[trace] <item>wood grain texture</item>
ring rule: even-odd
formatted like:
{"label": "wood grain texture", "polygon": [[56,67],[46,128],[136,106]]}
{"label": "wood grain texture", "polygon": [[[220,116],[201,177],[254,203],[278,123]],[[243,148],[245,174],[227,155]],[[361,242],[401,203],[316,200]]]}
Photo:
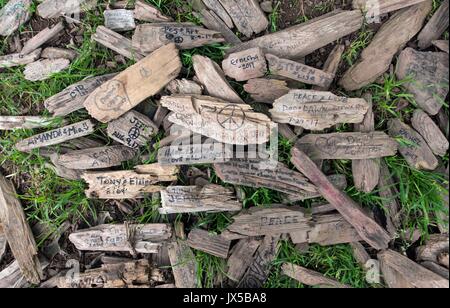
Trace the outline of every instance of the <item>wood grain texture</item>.
{"label": "wood grain texture", "polygon": [[134,18],[141,21],[150,22],[168,22],[172,21],[172,18],[165,16],[159,9],[154,6],[147,3],[139,0],[140,1],[136,1],[135,5],[134,14]]}
{"label": "wood grain texture", "polygon": [[1,8],[0,13],[0,36],[8,36],[12,34],[22,25],[28,21],[31,17],[31,6],[33,1],[29,0],[10,0]]}
{"label": "wood grain texture", "polygon": [[45,60],[40,60],[29,64],[25,67],[24,72],[24,79],[31,81],[42,81],[50,78],[54,74],[58,73],[64,70],[69,67],[70,61],[66,59],[57,59],[53,60],[47,59],[43,59]]}
{"label": "wood grain texture", "polygon": [[137,27],[134,18],[134,12],[130,10],[122,9],[115,9],[113,10],[105,10],[103,13],[105,22],[104,20],[105,27],[110,29],[114,31],[121,32],[133,30]]}
{"label": "wood grain texture", "polygon": [[97,5],[97,0],[78,0],[74,2],[73,0],[45,0],[37,6],[37,13],[40,17],[48,19],[61,17],[59,16],[64,15],[72,15],[72,14],[85,12],[93,8]]}
{"label": "wood grain texture", "polygon": [[173,145],[160,148],[158,152],[158,162],[163,165],[186,165],[203,164],[222,163],[230,160],[233,156],[233,150],[230,145],[214,142],[215,143],[204,144],[182,145]]}
{"label": "wood grain texture", "polygon": [[175,286],[178,288],[196,288],[201,287],[201,282],[197,278],[198,265],[194,254],[190,248],[185,241],[181,240],[176,240],[169,243],[168,248],[169,256],[175,281]]}
{"label": "wood grain texture", "polygon": [[21,49],[21,54],[25,55],[30,53],[37,49],[46,43],[50,40],[55,38],[58,34],[64,30],[64,26],[62,22],[59,22],[59,23],[50,28],[51,27],[48,27],[41,31],[32,38],[26,42],[22,50]]}
{"label": "wood grain texture", "polygon": [[234,246],[230,256],[227,263],[228,268],[227,275],[229,278],[235,282],[239,282],[242,278],[249,267],[252,263],[254,256],[262,241],[263,240],[252,238],[246,238],[238,241],[238,243]]}
{"label": "wood grain texture", "polygon": [[340,85],[349,91],[357,90],[373,82],[384,73],[388,70],[394,56],[405,44],[419,32],[427,16],[431,9],[431,1],[425,1],[425,2],[415,5],[400,11],[393,15],[379,30],[369,45],[362,51],[360,60],[347,71],[339,82]]}
{"label": "wood grain texture", "polygon": [[254,78],[263,77],[267,72],[267,65],[264,53],[263,54],[262,49],[258,48],[252,48],[247,50],[231,54],[227,58],[223,60],[222,65],[223,70],[226,75],[238,81],[245,81]]}
{"label": "wood grain texture", "polygon": [[46,47],[42,52],[41,58],[52,59],[57,59],[61,58],[66,59],[72,61],[79,55],[76,51],[69,49],[53,47]]}
{"label": "wood grain texture", "polygon": [[[442,256],[446,255],[448,259],[449,249],[449,234],[432,234],[427,240],[424,244],[416,248],[416,261],[431,261],[437,263],[446,263],[444,262],[439,262],[442,261]],[[442,264],[447,265],[447,269],[449,264]]]}
{"label": "wood grain texture", "polygon": [[381,198],[381,202],[385,211],[386,223],[386,228],[388,232],[391,236],[395,236],[398,230],[401,226],[401,217],[400,215],[401,207],[397,198],[399,194],[396,185],[396,180],[394,176],[390,171],[388,166],[384,160],[380,160],[380,174],[378,186],[378,193]]}
{"label": "wood grain texture", "polygon": [[282,271],[284,275],[288,276],[298,281],[303,284],[316,287],[323,288],[350,288],[349,286],[342,284],[335,280],[330,278],[326,277],[320,273],[308,269],[303,267],[288,263],[285,263],[282,267]]}
{"label": "wood grain texture", "polygon": [[46,117],[38,116],[0,116],[0,130],[28,129],[32,129],[36,128],[47,127],[53,123],[54,119]]}
{"label": "wood grain texture", "polygon": [[131,40],[103,26],[98,26],[95,33],[92,35],[92,39],[96,42],[104,46],[129,59],[134,60],[140,60],[144,58],[144,54],[139,50],[133,48]]}
{"label": "wood grain texture", "polygon": [[227,26],[229,28],[233,28],[234,26],[233,21],[228,13],[222,5],[219,0],[202,0],[203,4],[209,9],[213,11]]}
{"label": "wood grain texture", "polygon": [[447,29],[449,25],[449,0],[444,0],[440,6],[425,26],[419,34],[417,40],[418,38],[418,45],[420,49],[426,49],[432,45],[432,41],[439,39],[441,36]]}
{"label": "wood grain texture", "polygon": [[286,81],[274,79],[262,78],[255,79],[250,79],[244,86],[244,90],[251,95],[252,99],[257,102],[266,103],[271,104],[277,99],[288,93],[290,90],[287,85]]}
{"label": "wood grain texture", "polygon": [[441,50],[449,54],[449,41],[447,40],[435,40],[431,42],[433,43],[432,44]]}
{"label": "wood grain texture", "polygon": [[0,57],[0,68],[9,68],[28,64],[34,62],[40,58],[42,49],[37,49],[32,52],[26,55],[20,54],[22,53],[17,53],[1,56]]}
{"label": "wood grain texture", "polygon": [[448,268],[446,268],[440,265],[430,261],[424,261],[426,262],[421,262],[420,265],[429,270],[448,280],[450,276]]}
{"label": "wood grain texture", "polygon": [[194,81],[186,79],[174,79],[176,80],[172,80],[166,87],[166,90],[170,92],[172,94],[177,94],[196,95],[202,95],[203,89],[201,85]]}
{"label": "wood grain texture", "polygon": [[372,259],[371,258],[369,254],[367,252],[364,246],[359,242],[352,242],[354,243],[350,243],[353,253],[353,255],[356,260],[362,268],[366,268],[367,264],[368,266],[368,261]]}
{"label": "wood grain texture", "polygon": [[7,243],[6,235],[5,235],[2,224],[0,224],[0,262],[1,262],[6,251]]}
{"label": "wood grain texture", "polygon": [[449,142],[439,128],[431,118],[423,111],[419,109],[415,109],[412,119],[412,127],[423,137],[429,146],[432,151],[437,155],[441,156],[445,156],[449,147]]}
{"label": "wood grain texture", "polygon": [[395,11],[426,1],[427,0],[377,0],[376,5],[370,0],[353,0],[353,8],[361,10],[368,13],[369,17],[373,17],[376,15],[380,15],[388,13]]}
{"label": "wood grain texture", "polygon": [[188,234],[187,244],[192,248],[223,259],[227,259],[228,258],[231,242],[231,241],[224,238],[219,235],[211,234],[208,231],[200,229],[194,229]]}
{"label": "wood grain texture", "polygon": [[166,86],[169,82],[177,77],[180,71],[182,66],[178,51],[173,43],[160,48],[134,65],[128,68],[109,81],[103,84],[91,93],[84,103],[85,107],[92,116],[103,123],[116,119],[137,105],[145,99],[157,93]]}
{"label": "wood grain texture", "polygon": [[[330,53],[322,69],[325,72],[331,74],[335,76],[337,73],[342,60],[342,56],[345,50],[345,45],[339,44],[337,44]],[[318,90],[327,91],[329,88],[329,86],[323,87],[317,86],[313,86],[312,90]]]}

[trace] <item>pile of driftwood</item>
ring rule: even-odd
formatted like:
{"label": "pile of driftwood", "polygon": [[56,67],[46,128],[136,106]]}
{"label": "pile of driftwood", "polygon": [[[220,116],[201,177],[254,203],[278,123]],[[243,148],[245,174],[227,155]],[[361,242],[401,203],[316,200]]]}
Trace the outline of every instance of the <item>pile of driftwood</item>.
{"label": "pile of driftwood", "polygon": [[[330,92],[345,47],[337,44],[322,68],[311,67],[302,63],[302,57],[361,29],[368,0],[354,0],[354,10],[339,10],[282,31],[255,37],[269,27],[267,17],[257,0],[194,0],[195,12],[206,28],[187,23],[177,23],[153,7],[139,0],[132,8],[124,1],[108,6],[104,13],[105,25],[97,28],[92,40],[137,63],[119,73],[89,78],[72,85],[44,102],[45,108],[57,118],[85,108],[91,118],[32,136],[17,143],[16,148],[24,153],[38,148],[59,176],[73,180],[83,179],[89,186],[85,193],[89,198],[114,200],[161,198],[160,214],[233,212],[233,221],[222,234],[212,234],[203,229],[192,229],[187,235],[181,222],[149,224],[102,224],[92,228],[73,231],[68,238],[78,251],[101,252],[100,267],[87,270],[74,278],[69,271],[50,276],[43,273],[49,261],[38,251],[33,234],[11,183],[0,175],[0,258],[8,244],[16,260],[0,273],[0,286],[24,286],[28,283],[48,287],[200,287],[193,248],[227,260],[227,284],[242,287],[261,287],[266,281],[280,241],[285,239],[302,246],[310,244],[331,245],[350,243],[354,249],[356,258],[365,267],[371,259],[361,241],[377,252],[386,285],[390,287],[448,287],[448,217],[442,218],[441,232],[417,249],[415,261],[391,249],[401,226],[401,204],[397,203],[395,183],[382,157],[402,155],[412,168],[434,170],[448,149],[448,128],[444,133],[431,117],[444,118],[441,108],[448,92],[448,41],[437,40],[448,27],[448,0],[425,25],[425,20],[431,10],[431,0],[379,0],[381,13],[389,16],[359,59],[338,82],[346,91],[358,90],[385,74],[398,54],[396,74],[398,78],[413,76],[414,82],[405,85],[418,104],[410,125],[394,118],[388,122],[388,134],[376,130],[370,92],[355,99]],[[77,54],[69,50],[45,46],[65,27],[62,21],[31,38],[18,53],[0,57],[0,68],[26,65],[24,75],[27,80],[43,80],[68,67]],[[381,224],[343,192],[347,184],[344,176],[337,174],[325,175],[321,169],[323,160],[351,159],[356,189],[371,193],[377,186],[386,210],[386,223]],[[239,189],[210,184],[208,175],[194,164],[211,164],[220,179],[229,184],[271,189],[282,193],[286,204],[243,210]],[[295,143],[291,161],[297,171],[276,160],[269,168],[262,158],[248,156],[247,148],[267,144],[277,125],[281,134]],[[177,79],[183,69],[179,51],[225,41],[232,46],[221,66],[205,56],[196,55],[192,58],[195,75],[193,80]],[[0,35],[10,35],[30,19],[30,0],[11,0],[0,12]],[[158,162],[125,170],[115,168],[136,156],[139,148],[153,142],[153,138],[162,129],[166,135],[159,143]],[[283,273],[310,286],[347,287],[316,272],[291,264],[284,264]],[[0,116],[0,130],[46,127],[53,119],[36,116]],[[44,0],[36,9],[40,17],[53,18],[73,13],[65,0]],[[254,101],[271,105],[269,115],[254,111],[229,84],[227,78],[246,82],[244,88]],[[153,118],[134,110],[142,101],[161,96]],[[106,132],[115,143],[106,146],[90,136],[99,128],[97,122],[106,123]],[[313,206],[311,212],[292,203],[322,196],[328,203]],[[177,184],[181,166],[190,166],[189,186]],[[354,132],[333,133],[331,128],[340,123],[354,123]],[[157,265],[171,265],[175,283],[167,282]],[[292,86],[293,82],[310,85],[310,89],[299,89]],[[417,36],[417,48],[403,48]],[[115,252],[128,253],[130,258],[110,257]],[[237,30],[250,40],[242,42],[232,30]],[[134,30],[131,40],[117,32]],[[91,9],[91,1],[81,1],[85,10]],[[444,51],[429,51],[431,44]],[[270,3],[263,1],[261,6],[267,11]],[[58,152],[50,146],[61,145]]]}

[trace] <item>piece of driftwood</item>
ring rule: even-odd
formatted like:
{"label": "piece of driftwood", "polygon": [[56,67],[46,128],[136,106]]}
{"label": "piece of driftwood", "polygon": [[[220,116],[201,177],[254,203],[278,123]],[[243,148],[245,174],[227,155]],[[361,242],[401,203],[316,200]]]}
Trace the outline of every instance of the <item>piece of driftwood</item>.
{"label": "piece of driftwood", "polygon": [[129,59],[134,60],[140,60],[144,58],[143,54],[140,50],[136,50],[132,45],[132,41],[129,39],[103,26],[98,26],[95,33],[92,35],[92,39],[98,43],[104,46]]}
{"label": "piece of driftwood", "polygon": [[71,113],[80,109],[84,108],[84,102],[87,98],[94,90],[107,81],[117,75],[114,74],[101,75],[103,76],[92,77],[81,81],[69,86],[59,93],[45,100],[44,104],[47,110],[55,116],[65,116]]}
{"label": "piece of driftwood", "polygon": [[266,58],[269,64],[269,70],[272,75],[280,76],[295,80],[307,84],[315,85],[323,87],[329,87],[334,79],[334,75],[326,72],[306,65],[301,63],[286,59],[283,59],[271,54],[266,54]]}
{"label": "piece of driftwood", "polygon": [[228,28],[233,28],[234,26],[233,21],[229,14],[221,3],[220,0],[201,0],[201,1],[204,5],[206,7],[212,11],[226,24]]}
{"label": "piece of driftwood", "polygon": [[316,50],[329,44],[360,29],[363,23],[363,15],[358,9],[351,11],[342,11],[334,12],[325,16],[322,16],[305,23],[297,25],[287,29],[263,36],[241,44],[229,50],[230,53],[247,49],[254,47],[259,47],[263,49],[265,53],[269,53],[282,58],[293,59],[299,59],[311,53]]}
{"label": "piece of driftwood", "polygon": [[443,255],[446,255],[448,259],[449,249],[449,238],[448,234],[434,234],[429,237],[425,244],[416,248],[416,261],[429,261],[433,262],[438,263],[448,267],[448,264],[442,264],[445,262],[440,262]]}
{"label": "piece of driftwood", "polygon": [[103,12],[105,21],[105,27],[118,32],[130,31],[136,28],[136,24],[134,18],[134,12],[130,10],[122,9],[115,9],[113,10],[106,10]]}
{"label": "piece of driftwood", "polygon": [[[313,192],[301,191],[297,191],[295,194],[289,193],[283,196],[283,202],[289,204],[287,203],[291,203],[301,201],[308,199],[316,198],[321,197],[321,195],[318,191],[317,189]],[[348,187],[347,186],[347,181],[345,175],[341,174],[332,174],[327,176],[328,180],[339,190],[343,190]]]}
{"label": "piece of driftwood", "polygon": [[28,21],[31,17],[31,6],[33,2],[32,0],[10,0],[4,5],[0,11],[0,36],[8,36],[12,34],[22,25]]}
{"label": "piece of driftwood", "polygon": [[120,117],[108,123],[107,132],[108,136],[120,143],[135,149],[145,145],[150,141],[151,137],[157,133],[158,129],[154,123],[146,116],[136,111],[132,110]]}
{"label": "piece of driftwood", "polygon": [[367,252],[364,246],[359,242],[351,242],[350,245],[352,249],[353,255],[356,260],[362,268],[366,268],[366,267],[371,259],[370,255]]}
{"label": "piece of driftwood", "polygon": [[64,26],[62,22],[59,22],[59,23],[52,27],[53,28],[48,27],[41,31],[32,38],[26,42],[26,43],[21,51],[21,54],[25,55],[30,53],[37,49],[46,43],[50,40],[55,38],[60,32],[64,30]]}
{"label": "piece of driftwood", "polygon": [[45,166],[54,171],[57,176],[70,180],[81,180],[82,176],[85,171],[86,170],[76,170],[67,168],[62,166],[58,164],[57,160],[59,155],[55,153],[50,155],[50,160],[51,158],[52,163],[46,164],[47,165]]}
{"label": "piece of driftwood", "polygon": [[415,5],[400,11],[393,15],[381,28],[377,33],[370,44],[362,51],[360,60],[347,71],[339,82],[340,85],[350,92],[361,88],[373,82],[388,70],[393,58],[398,51],[419,32],[427,16],[431,9],[431,1],[425,1],[425,2]]}
{"label": "piece of driftwood", "polygon": [[[342,60],[342,56],[345,50],[345,45],[339,44],[337,44],[330,53],[322,69],[325,72],[334,75],[336,75]],[[327,91],[329,88],[329,86],[325,87],[315,86],[314,85],[312,89],[317,90]]]}
{"label": "piece of driftwood", "polygon": [[230,211],[233,212],[242,210],[242,204],[237,199],[233,188],[226,188],[219,185],[211,184],[204,186],[170,186],[161,191],[162,207],[158,209],[161,214],[184,213],[189,213],[206,212],[213,213]]}
{"label": "piece of driftwood", "polygon": [[413,128],[423,137],[431,149],[436,155],[443,156],[446,154],[449,147],[449,142],[439,128],[431,118],[423,111],[419,109],[416,109],[411,120]]}
{"label": "piece of driftwood", "polygon": [[169,22],[173,20],[171,18],[166,16],[159,11],[156,7],[144,2],[139,0],[140,1],[136,1],[135,5],[134,14],[134,18],[141,21],[150,22]]}
{"label": "piece of driftwood", "polygon": [[231,54],[227,58],[223,60],[222,65],[223,70],[226,75],[238,81],[245,81],[254,78],[262,77],[266,74],[267,70],[267,65],[264,53],[261,51],[263,50],[257,47],[243,51]]}
{"label": "piece of driftwood", "polygon": [[178,288],[198,288],[201,284],[197,277],[198,265],[194,254],[190,248],[185,241],[181,240],[175,240],[169,244],[168,247],[169,256],[172,267],[173,274],[175,281],[175,286]]}
{"label": "piece of driftwood", "polygon": [[252,99],[257,102],[266,103],[271,104],[277,99],[288,93],[290,90],[286,82],[282,80],[262,78],[258,78],[256,79],[250,79],[244,86],[244,90],[251,95]]}
{"label": "piece of driftwood", "polygon": [[432,45],[432,41],[439,39],[441,36],[447,29],[449,25],[449,0],[444,0],[438,9],[419,34],[417,38],[418,40],[418,45],[420,49],[426,49]]}
{"label": "piece of driftwood", "polygon": [[433,43],[432,44],[441,50],[449,54],[449,41],[447,40],[435,40],[431,42]]}
{"label": "piece of driftwood", "polygon": [[275,122],[299,126],[311,130],[322,130],[333,126],[340,123],[361,123],[364,119],[365,115],[369,109],[369,105],[366,100],[358,98],[349,98],[336,96],[330,92],[326,92],[310,90],[291,90],[289,93],[279,98],[273,103],[273,107],[270,111],[272,118]]}
{"label": "piece of driftwood", "polygon": [[448,268],[446,268],[434,262],[428,261],[424,261],[426,262],[421,262],[420,265],[429,270],[448,280],[449,280],[450,276],[450,274]]}
{"label": "piece of driftwood", "polygon": [[7,266],[1,271],[0,272],[0,288],[4,289],[9,288],[17,288],[30,287],[21,271],[18,263],[17,260]]}
{"label": "piece of driftwood", "polygon": [[158,162],[163,165],[186,165],[203,164],[222,163],[230,160],[233,156],[233,151],[232,146],[214,142],[212,143],[185,145],[174,145],[160,148],[158,152]]}
{"label": "piece of driftwood", "polygon": [[188,236],[187,243],[191,248],[208,253],[209,254],[223,259],[227,259],[230,249],[231,241],[219,235],[214,234],[210,234],[208,231],[200,229],[195,229],[190,232]]}
{"label": "piece of driftwood", "polygon": [[298,281],[303,284],[310,286],[322,288],[350,288],[350,287],[339,282],[333,279],[326,277],[320,273],[300,266],[288,263],[284,263],[282,267],[283,274],[289,277]]}
{"label": "piece of driftwood", "polygon": [[46,117],[36,116],[0,116],[0,130],[28,129],[32,129],[37,128],[46,127],[50,125],[54,122],[54,119]]}
{"label": "piece of driftwood", "polygon": [[260,239],[252,238],[245,238],[238,241],[238,243],[234,246],[230,256],[227,262],[228,269],[227,273],[227,277],[235,282],[239,282],[242,278],[249,267],[252,263],[254,258],[255,253],[259,247],[262,241]]}
{"label": "piece of driftwood", "polygon": [[142,224],[138,225],[128,224],[122,224],[120,225],[101,225],[88,229],[80,230],[70,234],[69,239],[75,246],[78,250],[85,251],[103,251],[116,252],[145,253],[143,254],[157,253],[163,241],[168,240],[172,235],[172,231],[170,225],[166,224]]}
{"label": "piece of driftwood", "polygon": [[346,220],[354,227],[363,240],[376,249],[385,249],[390,241],[390,237],[386,231],[379,225],[366,213],[361,208],[361,207],[345,194],[334,186],[326,177],[322,172],[308,156],[296,147],[294,147],[291,152],[292,156],[291,160],[295,167],[308,178],[317,186],[318,190],[326,200],[336,208],[344,218]]}
{"label": "piece of driftwood", "polygon": [[179,172],[180,168],[176,166],[164,166],[159,163],[152,163],[154,164],[138,165],[134,167],[136,172],[142,174],[147,174],[152,175],[156,177],[176,176]]}
{"label": "piece of driftwood", "polygon": [[379,0],[375,1],[371,0],[353,0],[352,4],[354,9],[359,9],[366,13],[366,18],[370,18],[379,17],[382,15],[395,11],[429,0]]}
{"label": "piece of driftwood", "polygon": [[70,61],[66,59],[57,59],[53,60],[47,59],[43,59],[45,60],[40,60],[29,64],[25,66],[24,73],[25,79],[32,81],[42,81],[50,78],[54,74],[60,72],[69,67]]}
{"label": "piece of driftwood", "polygon": [[79,122],[73,124],[55,129],[50,131],[44,132],[22,140],[18,142],[15,146],[19,151],[26,152],[30,151],[33,149],[59,144],[69,140],[74,139],[92,134],[94,131],[94,123],[90,120],[87,120]]}
{"label": "piece of driftwood", "polygon": [[213,61],[209,58],[200,55],[196,55],[192,57],[193,62],[193,66],[197,77],[209,95],[234,103],[244,103],[240,97],[227,81],[224,73],[218,64]]}
{"label": "piece of driftwood", "polygon": [[190,49],[224,41],[223,37],[219,32],[207,29],[188,23],[153,23],[151,24],[142,24],[137,26],[132,39],[132,44],[135,49],[139,50],[144,54],[152,52],[161,47],[169,43],[173,43],[180,49]]}
{"label": "piece of driftwood", "polygon": [[124,161],[130,160],[135,156],[136,151],[126,146],[119,145],[117,146],[110,146],[79,150],[69,152],[58,157],[57,162],[64,167],[71,169],[81,170],[108,168],[114,166],[119,166]]}
{"label": "piece of driftwood", "polygon": [[6,251],[7,243],[6,235],[5,235],[2,224],[0,222],[0,262],[1,262]]}
{"label": "piece of driftwood", "polygon": [[271,265],[276,256],[278,252],[279,243],[281,236],[279,235],[269,235],[264,237],[254,256],[253,261],[244,275],[242,279],[239,284],[239,288],[261,288],[267,280],[271,267]]}
{"label": "piece of driftwood", "polygon": [[[369,193],[373,191],[377,185],[379,181],[380,171],[380,159],[360,159],[358,160],[352,160],[352,173],[356,189],[364,192]],[[356,132],[369,133],[375,131],[375,121],[374,114],[372,108],[372,97],[369,93],[364,96],[365,101],[367,101],[369,105],[369,109],[364,118],[363,123],[354,125],[354,129]]]}
{"label": "piece of driftwood", "polygon": [[435,115],[439,112],[448,93],[449,73],[449,59],[448,54],[441,52],[420,52],[410,48],[406,48],[400,55],[397,62],[396,75],[399,79],[409,79],[409,82],[403,84],[409,93],[413,94],[415,101],[419,107],[431,115]]}
{"label": "piece of driftwood", "polygon": [[196,82],[191,80],[185,79],[174,79],[176,80],[172,80],[166,87],[166,90],[173,94],[198,95],[202,95],[203,90],[201,86]]}
{"label": "piece of driftwood", "polygon": [[87,11],[91,9],[96,7],[98,1],[94,0],[45,0],[37,6],[37,13],[40,17],[48,19],[60,17],[62,15],[66,15],[79,14]]}
{"label": "piece of driftwood", "polygon": [[391,288],[449,288],[449,280],[446,279],[416,263],[405,256],[392,250],[387,250],[378,254],[378,260],[380,261],[381,269],[386,284]]}
{"label": "piece of driftwood", "polygon": [[255,112],[249,104],[233,104],[220,99],[208,96],[175,95],[162,97],[160,102],[162,106],[167,108],[173,112],[169,117],[169,121],[180,126],[188,129],[195,133],[208,137],[223,143],[240,145],[257,144],[262,144],[268,142],[270,138],[270,134],[275,124],[264,114]]}
{"label": "piece of driftwood", "polygon": [[389,133],[390,136],[398,139],[398,150],[408,163],[411,166],[418,169],[433,170],[437,168],[438,164],[438,160],[437,159],[421,135],[409,126],[398,119],[390,119],[388,123]]}
{"label": "piece of driftwood", "polygon": [[381,198],[381,202],[386,215],[386,228],[389,234],[394,237],[397,231],[401,225],[401,217],[399,217],[401,207],[397,199],[399,193],[395,185],[394,177],[390,172],[389,168],[384,160],[380,160],[380,173],[378,187],[378,193]]}
{"label": "piece of driftwood", "polygon": [[357,131],[352,133],[310,134],[306,135],[298,140],[296,144],[298,148],[306,153],[313,159],[369,159],[395,155],[397,151],[397,145],[396,141],[383,132],[361,133]]}
{"label": "piece of driftwood", "polygon": [[41,265],[38,256],[38,249],[34,237],[23,210],[21,203],[17,198],[17,194],[13,185],[4,176],[0,174],[0,220],[2,223],[5,236],[14,257],[17,261],[21,271],[27,281],[33,284],[39,284],[43,277]]}
{"label": "piece of driftwood", "polygon": [[53,47],[46,47],[42,52],[41,56],[42,58],[51,59],[67,59],[71,61],[72,61],[78,56],[78,52],[69,49]]}
{"label": "piece of driftwood", "polygon": [[37,49],[32,52],[26,55],[24,55],[20,53],[11,54],[3,56],[0,56],[0,68],[9,68],[17,66],[29,64],[39,59],[41,55],[41,49]]}
{"label": "piece of driftwood", "polygon": [[137,105],[145,99],[157,93],[167,85],[172,80],[176,78],[180,71],[182,66],[180,57],[177,49],[174,44],[169,44],[160,48],[137,63],[103,84],[91,93],[84,103],[85,107],[94,118],[104,123],[108,122],[119,117]]}

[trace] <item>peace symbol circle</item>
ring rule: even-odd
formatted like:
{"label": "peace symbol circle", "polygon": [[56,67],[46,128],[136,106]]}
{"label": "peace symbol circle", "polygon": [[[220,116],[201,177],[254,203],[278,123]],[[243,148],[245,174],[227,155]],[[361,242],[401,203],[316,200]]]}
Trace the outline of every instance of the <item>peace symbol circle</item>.
{"label": "peace symbol circle", "polygon": [[240,106],[236,104],[229,104],[220,110],[217,116],[217,122],[225,129],[234,131],[240,129],[244,124],[246,117],[244,110]]}
{"label": "peace symbol circle", "polygon": [[138,128],[134,127],[132,127],[129,132],[128,134],[131,139],[137,139],[140,135],[140,130]]}

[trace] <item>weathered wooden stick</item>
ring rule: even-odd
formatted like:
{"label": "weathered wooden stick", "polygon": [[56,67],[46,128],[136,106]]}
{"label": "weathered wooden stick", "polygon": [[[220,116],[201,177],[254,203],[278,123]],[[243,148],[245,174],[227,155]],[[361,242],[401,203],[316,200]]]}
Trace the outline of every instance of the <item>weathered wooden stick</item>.
{"label": "weathered wooden stick", "polygon": [[368,264],[369,260],[371,260],[370,256],[367,252],[364,246],[359,242],[352,242],[354,243],[350,243],[353,253],[353,255],[356,260],[363,269],[365,269]]}
{"label": "weathered wooden stick", "polygon": [[141,21],[150,22],[169,22],[173,20],[171,18],[164,15],[155,7],[151,5],[140,0],[138,0],[135,4],[134,14],[134,18]]}
{"label": "weathered wooden stick", "polygon": [[21,51],[21,54],[25,55],[30,53],[37,49],[50,40],[55,38],[60,32],[64,30],[64,26],[62,22],[60,22],[51,28],[48,27],[41,31],[26,43]]}
{"label": "weathered wooden stick", "polygon": [[285,263],[282,267],[283,274],[292,278],[296,280],[305,285],[323,288],[350,288],[349,286],[342,284],[335,280],[330,278],[326,277],[320,273],[307,269],[303,267],[288,263]]}
{"label": "weathered wooden stick", "polygon": [[169,256],[172,267],[173,274],[175,279],[175,284],[177,288],[196,288],[201,287],[201,282],[197,278],[198,265],[194,254],[190,248],[185,241],[181,240],[175,240],[169,244],[168,248]]}
{"label": "weathered wooden stick", "polygon": [[67,15],[78,14],[89,10],[96,7],[98,1],[94,0],[79,0],[75,1],[71,0],[44,0],[37,8],[37,13],[40,17],[48,19],[60,17],[62,15]]}
{"label": "weathered wooden stick", "polygon": [[22,25],[28,21],[31,17],[31,5],[33,1],[29,0],[9,0],[3,7],[0,11],[0,36],[8,36],[12,34]]}
{"label": "weathered wooden stick", "polygon": [[390,237],[384,229],[380,226],[361,209],[359,205],[346,195],[334,187],[322,172],[307,155],[302,152],[298,148],[294,147],[292,151],[292,162],[300,172],[310,179],[312,183],[316,185],[319,191],[325,199],[337,209],[341,214],[356,230],[361,237],[371,246],[379,250],[387,248],[390,240]]}
{"label": "weathered wooden stick", "polygon": [[6,236],[3,229],[4,229],[2,224],[0,222],[0,263],[2,260],[6,250],[7,242]]}
{"label": "weathered wooden stick", "polygon": [[53,60],[47,59],[43,59],[45,60],[40,60],[29,64],[25,67],[24,72],[25,79],[32,81],[41,81],[45,80],[49,78],[54,74],[58,73],[65,69],[69,67],[70,61],[66,59],[57,59]]}
{"label": "weathered wooden stick", "polygon": [[438,9],[419,34],[417,40],[418,38],[418,44],[419,48],[424,49],[428,48],[432,45],[432,41],[439,39],[441,36],[447,29],[449,25],[449,0],[444,0]]}
{"label": "weathered wooden stick", "polygon": [[394,238],[397,232],[397,231],[401,226],[401,220],[399,216],[401,207],[397,199],[398,193],[393,176],[384,160],[380,160],[380,173],[378,187],[378,193],[381,198],[381,202],[385,210],[386,218],[386,228],[389,234]]}
{"label": "weathered wooden stick", "polygon": [[54,119],[46,117],[36,116],[0,116],[0,130],[28,129],[32,129],[37,128],[46,127],[50,125],[54,122]]}
{"label": "weathered wooden stick", "polygon": [[447,40],[435,40],[431,43],[441,50],[449,54],[449,41]]}
{"label": "weathered wooden stick", "polygon": [[110,49],[123,56],[132,60],[140,60],[144,58],[143,54],[140,50],[136,50],[132,45],[132,41],[129,39],[103,26],[98,26],[96,32],[92,35],[92,39],[105,47]]}
{"label": "weathered wooden stick", "polygon": [[189,233],[187,243],[191,248],[208,253],[209,254],[220,258],[227,259],[228,257],[231,241],[224,238],[219,235],[210,234],[208,231],[200,229],[194,229]]}
{"label": "weathered wooden stick", "polygon": [[227,26],[229,28],[233,28],[234,25],[232,20],[226,9],[222,5],[219,0],[202,0],[203,4],[209,9],[213,11]]}
{"label": "weathered wooden stick", "polygon": [[0,56],[0,68],[8,68],[17,66],[24,65],[34,62],[40,58],[42,49],[37,49],[32,52],[26,55],[24,55],[20,53],[11,54],[3,56]]}
{"label": "weathered wooden stick", "polygon": [[449,147],[449,142],[439,128],[431,118],[423,111],[419,109],[416,109],[413,114],[412,123],[413,128],[423,137],[433,152],[437,155],[441,156],[445,156]]}
{"label": "weathered wooden stick", "polygon": [[353,8],[361,10],[364,12],[366,12],[369,18],[379,17],[379,16],[411,6],[428,0],[378,0],[375,2],[371,0],[353,0]]}
{"label": "weathered wooden stick", "polygon": [[427,269],[444,278],[448,280],[449,280],[450,276],[450,274],[448,268],[446,268],[434,262],[428,261],[424,261],[426,262],[421,262],[420,265]]}
{"label": "weathered wooden stick", "polygon": [[267,71],[267,65],[264,53],[262,51],[260,48],[251,48],[251,49],[231,54],[227,58],[223,60],[222,65],[223,70],[226,75],[238,81],[245,81],[250,79],[255,78],[261,77],[265,75]]}
{"label": "weathered wooden stick", "polygon": [[[330,53],[322,69],[325,72],[335,76],[336,75],[342,60],[342,56],[345,50],[345,45],[339,44],[337,44]],[[329,89],[329,86],[325,87],[315,86],[312,87],[313,90],[326,91]]]}
{"label": "weathered wooden stick", "polygon": [[72,61],[78,56],[78,52],[69,49],[53,47],[46,47],[42,52],[41,56],[42,58],[51,59],[67,59],[71,61]]}
{"label": "weathered wooden stick", "polygon": [[244,90],[251,95],[252,99],[258,102],[271,104],[277,99],[288,93],[290,90],[287,85],[286,81],[274,79],[260,78],[249,80],[244,86]]}
{"label": "weathered wooden stick", "polygon": [[105,27],[118,32],[130,31],[136,28],[133,11],[124,9],[116,9],[112,10],[104,10]]}
{"label": "weathered wooden stick", "polygon": [[236,282],[240,281],[249,267],[252,263],[254,258],[255,253],[259,247],[262,241],[259,239],[250,238],[246,238],[240,240],[234,247],[230,256],[227,263],[228,269],[227,276],[232,280]]}
{"label": "weathered wooden stick", "polygon": [[166,87],[166,90],[173,94],[198,95],[202,95],[203,90],[202,88],[197,82],[186,79],[174,79],[176,80],[172,80]]}

